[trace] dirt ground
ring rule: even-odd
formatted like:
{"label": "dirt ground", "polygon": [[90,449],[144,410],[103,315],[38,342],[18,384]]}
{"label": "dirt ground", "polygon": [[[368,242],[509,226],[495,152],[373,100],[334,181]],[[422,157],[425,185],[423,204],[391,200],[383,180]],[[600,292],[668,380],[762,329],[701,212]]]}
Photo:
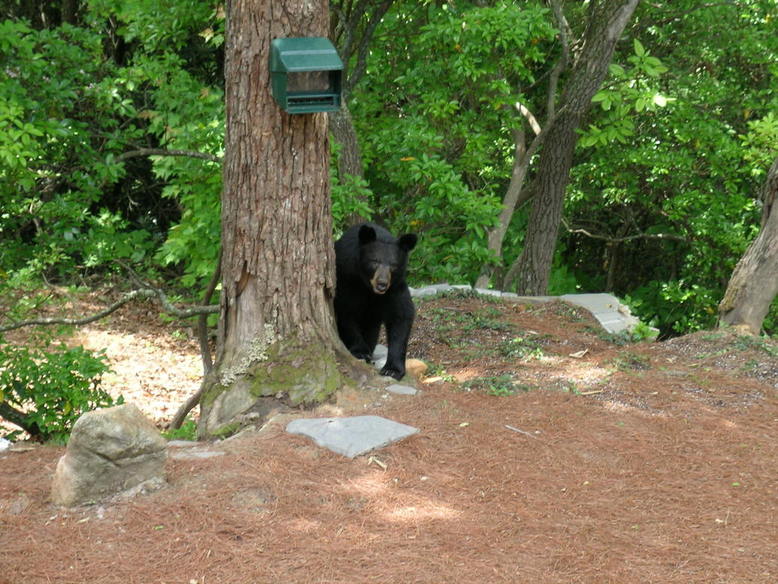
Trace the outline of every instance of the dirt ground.
{"label": "dirt ground", "polygon": [[[778,583],[778,344],[716,332],[702,332],[665,342],[622,344],[604,334],[589,314],[561,303],[534,307],[466,297],[444,297],[421,302],[410,353],[431,365],[418,396],[391,396],[381,392],[351,392],[310,415],[373,413],[419,427],[419,434],[371,455],[351,460],[318,448],[305,438],[284,433],[286,418],[210,447],[226,454],[205,460],[168,460],[166,488],[134,499],[70,510],[55,508],[48,500],[51,478],[62,447],[34,446],[0,454],[0,584],[76,583],[167,584],[345,583],[677,583]],[[140,305],[78,333],[91,348],[106,347],[116,372],[106,382],[162,425],[198,384],[200,368],[196,344],[171,326],[160,325],[153,308]]]}

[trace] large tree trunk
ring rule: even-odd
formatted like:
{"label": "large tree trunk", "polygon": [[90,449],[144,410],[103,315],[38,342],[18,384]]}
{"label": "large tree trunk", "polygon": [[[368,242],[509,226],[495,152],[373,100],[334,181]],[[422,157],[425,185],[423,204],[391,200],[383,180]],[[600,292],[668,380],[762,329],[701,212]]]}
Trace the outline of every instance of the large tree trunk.
{"label": "large tree trunk", "polygon": [[590,4],[582,47],[565,87],[557,113],[546,132],[535,178],[536,187],[524,249],[507,273],[504,283],[506,288],[516,279],[519,294],[542,295],[546,293],[561,219],[565,194],[577,139],[577,129],[583,117],[591,106],[591,100],[604,80],[617,43],[637,6],[639,0],[604,0]]}
{"label": "large tree trunk", "polygon": [[216,365],[207,379],[201,402],[200,434],[207,437],[227,433],[283,404],[315,403],[329,397],[342,383],[336,356],[346,352],[337,336],[332,307],[334,292],[334,256],[328,170],[329,156],[327,114],[288,115],[280,109],[270,94],[269,49],[273,38],[327,35],[328,0],[307,1],[231,0],[228,4],[226,58],[226,117],[227,123],[222,204],[222,294]]}
{"label": "large tree trunk", "polygon": [[761,231],[735,267],[724,296],[719,306],[719,317],[720,325],[733,326],[746,333],[756,335],[760,334],[762,323],[772,303],[778,293],[778,157],[769,170],[764,186],[762,195],[763,209]]}

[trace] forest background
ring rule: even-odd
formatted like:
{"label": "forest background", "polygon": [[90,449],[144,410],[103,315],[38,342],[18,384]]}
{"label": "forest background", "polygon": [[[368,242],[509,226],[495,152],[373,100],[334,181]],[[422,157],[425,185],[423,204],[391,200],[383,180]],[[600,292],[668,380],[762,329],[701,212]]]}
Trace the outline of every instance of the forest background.
{"label": "forest background", "polygon": [[[22,320],[49,298],[41,284],[94,285],[130,270],[167,290],[172,300],[191,301],[201,298],[218,262],[224,122],[224,4],[186,0],[61,0],[3,0],[0,6],[0,288],[9,320]],[[778,4],[773,0],[709,1],[641,2],[616,47],[608,75],[580,127],[547,294],[612,291],[665,337],[714,327],[719,303],[736,262],[759,231],[760,187],[778,148]],[[521,253],[530,218],[535,158],[530,158],[522,197],[507,225],[500,253],[489,250],[488,237],[497,225],[517,155],[517,132],[532,131],[546,109],[550,83],[566,81],[555,69],[566,49],[560,38],[583,38],[587,2],[434,2],[375,0],[331,1],[332,37],[346,63],[344,87],[347,109],[334,116],[331,172],[335,236],[356,217],[373,218],[396,232],[414,231],[421,235],[410,278],[413,285],[436,282],[475,283],[489,266],[489,285],[503,289],[521,286],[505,276]],[[778,302],[762,324],[767,335],[778,334]]]}

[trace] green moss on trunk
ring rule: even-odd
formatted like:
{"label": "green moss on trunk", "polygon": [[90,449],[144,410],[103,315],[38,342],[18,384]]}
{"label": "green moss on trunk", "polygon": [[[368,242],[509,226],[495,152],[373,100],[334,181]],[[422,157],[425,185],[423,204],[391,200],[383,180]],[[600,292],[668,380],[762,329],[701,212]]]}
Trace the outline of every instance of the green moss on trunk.
{"label": "green moss on trunk", "polygon": [[268,357],[266,361],[252,365],[244,375],[250,380],[250,393],[256,397],[269,397],[274,396],[279,399],[284,399],[291,406],[318,404],[329,398],[340,386],[342,381],[333,352],[314,345],[301,346],[298,342],[279,342],[268,349]]}
{"label": "green moss on trunk", "polygon": [[240,366],[229,366],[227,375],[219,372],[219,365],[211,383],[204,392],[201,401],[201,418],[199,433],[201,437],[223,437],[226,433],[233,433],[248,422],[257,423],[257,412],[267,413],[269,400],[291,407],[316,405],[329,399],[345,382],[340,370],[334,351],[318,344],[304,343],[293,337],[265,344],[262,351],[254,351],[255,359],[241,359]]}

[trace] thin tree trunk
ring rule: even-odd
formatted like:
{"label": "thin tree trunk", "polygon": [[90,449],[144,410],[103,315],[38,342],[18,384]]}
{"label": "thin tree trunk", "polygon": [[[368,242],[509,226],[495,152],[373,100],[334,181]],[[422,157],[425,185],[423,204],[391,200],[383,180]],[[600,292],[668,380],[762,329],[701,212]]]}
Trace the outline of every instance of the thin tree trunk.
{"label": "thin tree trunk", "polygon": [[763,321],[769,310],[772,302],[778,294],[778,157],[771,166],[762,193],[763,210],[761,231],[735,267],[724,296],[719,306],[719,324],[732,326],[745,333],[756,335],[760,333]]}
{"label": "thin tree trunk", "polygon": [[[510,224],[515,209],[527,200],[525,185],[525,180],[529,167],[531,156],[539,145],[542,138],[537,135],[528,153],[525,140],[525,133],[523,129],[517,129],[513,131],[514,141],[514,160],[511,177],[503,202],[497,225],[489,232],[487,244],[488,249],[492,251],[499,257],[506,232]],[[492,267],[488,266],[483,269],[476,282],[476,288],[487,288],[494,271]]]}
{"label": "thin tree trunk", "polygon": [[327,0],[309,2],[232,0],[228,3],[225,86],[227,123],[222,204],[222,293],[216,364],[207,379],[201,402],[200,435],[211,436],[229,432],[278,406],[314,403],[325,399],[342,384],[335,355],[346,353],[336,333],[332,305],[334,293],[334,256],[328,172],[329,156],[327,114],[288,115],[279,108],[269,92],[269,49],[273,38],[327,35]]}
{"label": "thin tree trunk", "polygon": [[591,106],[591,100],[604,80],[617,43],[638,4],[638,0],[607,0],[590,4],[587,29],[584,35],[582,48],[574,66],[561,99],[559,111],[547,132],[540,155],[535,181],[537,188],[533,201],[524,249],[508,271],[504,283],[504,289],[516,281],[519,294],[540,295],[546,294],[562,214],[565,194],[577,139],[577,130],[583,117]]}
{"label": "thin tree trunk", "polygon": [[[345,66],[343,85],[343,104],[340,110],[330,113],[330,127],[333,138],[340,147],[338,161],[338,176],[342,185],[350,177],[364,179],[364,169],[361,151],[348,104],[352,89],[356,86],[366,71],[369,48],[377,27],[395,0],[381,0],[377,2],[370,0],[347,1],[343,0],[332,0],[331,36],[336,43]],[[348,217],[348,223],[352,225],[363,222],[368,219],[355,213]]]}
{"label": "thin tree trunk", "polygon": [[569,179],[569,172],[572,165],[572,157],[575,146],[579,116],[565,115],[549,129],[535,180],[536,192],[532,202],[527,233],[525,238],[523,251],[507,272],[503,284],[503,289],[508,289],[518,277],[518,288],[520,294],[533,295],[545,295],[562,214],[565,188]]}
{"label": "thin tree trunk", "polygon": [[[344,102],[340,110],[330,113],[330,126],[333,138],[339,146],[338,159],[338,176],[341,183],[347,181],[349,177],[364,178],[363,162],[357,136],[349,109],[348,104]],[[347,221],[352,225],[363,222],[369,219],[358,214],[352,214]]]}

